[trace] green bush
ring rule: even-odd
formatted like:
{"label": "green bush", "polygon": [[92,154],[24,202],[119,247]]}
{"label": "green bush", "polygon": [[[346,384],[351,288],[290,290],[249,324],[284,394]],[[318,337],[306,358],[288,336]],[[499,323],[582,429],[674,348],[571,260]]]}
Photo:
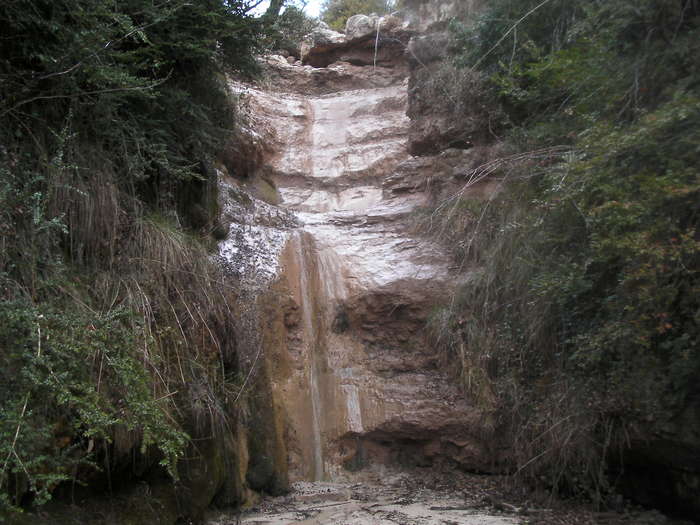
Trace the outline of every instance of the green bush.
{"label": "green bush", "polygon": [[95,446],[111,441],[115,426],[120,425],[137,435],[143,454],[153,445],[159,449],[162,463],[173,476],[177,475],[177,458],[184,453],[187,436],[165,416],[164,408],[153,395],[150,377],[138,356],[138,346],[150,342],[136,340],[143,332],[134,313],[117,309],[105,315],[92,314],[69,308],[55,309],[48,305],[37,307],[26,301],[0,301],[0,345],[4,350],[0,358],[1,382],[0,455],[3,461],[0,473],[0,486],[5,504],[18,505],[28,488],[36,505],[46,502],[56,485],[75,476],[78,468],[99,468],[95,459],[106,451]]}
{"label": "green bush", "polygon": [[[246,18],[243,1],[217,2],[212,0],[195,4],[181,1],[155,5],[141,1],[121,3],[102,1],[63,0],[56,2],[28,2],[23,0],[9,3],[0,10],[0,27],[5,38],[0,42],[1,116],[8,125],[3,128],[3,142],[7,148],[24,137],[27,142],[39,139],[50,153],[54,146],[51,133],[68,126],[78,141],[109,151],[113,169],[118,170],[124,182],[198,176],[191,160],[211,157],[224,140],[232,122],[225,95],[225,87],[216,74],[226,67],[250,71],[253,65],[252,52],[259,29],[254,21]],[[37,129],[48,128],[40,134]]]}
{"label": "green bush", "polygon": [[294,54],[298,59],[300,54],[300,44],[303,39],[312,32],[314,28],[318,25],[318,20],[306,16],[303,10],[293,6],[287,6],[283,12],[276,20],[271,29],[272,37],[271,42],[267,45],[273,50],[278,50],[282,49]]}
{"label": "green bush", "polygon": [[[263,23],[248,16],[244,0],[151,3],[143,0],[120,2],[84,0],[33,1],[17,0],[0,6],[0,193],[0,469],[0,507],[24,508],[44,503],[63,481],[103,483],[113,470],[136,461],[178,475],[176,460],[189,445],[186,433],[198,438],[226,419],[226,402],[233,378],[237,377],[236,339],[231,316],[233,297],[230,284],[223,282],[205,247],[216,213],[216,174],[209,168],[236,124],[226,85],[225,72],[254,73],[255,51],[263,39]],[[194,408],[190,402],[193,389],[206,390],[207,398]]]}
{"label": "green bush", "polygon": [[497,412],[513,447],[518,475],[562,492],[585,492],[599,501],[609,487],[606,466],[614,450],[623,450],[633,438],[643,439],[667,428],[697,393],[696,377],[700,371],[700,334],[698,330],[700,251],[697,205],[700,200],[700,74],[694,57],[699,50],[700,5],[697,1],[549,2],[499,0],[490,4],[473,27],[453,25],[458,63],[484,71],[509,118],[508,146],[516,155],[498,160],[504,189],[483,203],[459,202],[443,208],[443,229],[466,267],[480,266],[458,292],[453,306],[436,316],[434,327],[448,354],[462,363],[464,381],[482,405]]}

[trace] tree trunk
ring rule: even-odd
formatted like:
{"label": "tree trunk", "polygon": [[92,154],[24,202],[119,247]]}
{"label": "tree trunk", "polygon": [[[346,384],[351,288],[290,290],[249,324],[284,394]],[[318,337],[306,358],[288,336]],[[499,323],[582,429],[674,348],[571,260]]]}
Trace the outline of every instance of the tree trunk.
{"label": "tree trunk", "polygon": [[265,18],[272,22],[276,20],[283,5],[286,0],[271,0],[269,6],[264,15]]}

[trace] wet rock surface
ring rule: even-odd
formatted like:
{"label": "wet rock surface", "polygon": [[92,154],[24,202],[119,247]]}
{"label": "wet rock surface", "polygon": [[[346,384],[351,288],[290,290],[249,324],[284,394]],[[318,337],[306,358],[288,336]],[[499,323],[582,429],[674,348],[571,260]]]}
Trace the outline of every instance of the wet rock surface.
{"label": "wet rock surface", "polygon": [[[264,355],[270,369],[273,395],[285,420],[290,480],[342,480],[352,473],[381,465],[427,466],[444,462],[483,473],[501,470],[506,452],[494,434],[495,424],[459,391],[452,371],[445,369],[435,346],[427,337],[426,324],[434,308],[447,299],[455,281],[447,248],[416,232],[415,223],[428,206],[464,186],[467,174],[484,161],[481,148],[424,147],[419,157],[412,154],[412,122],[408,115],[410,68],[403,39],[412,35],[409,23],[398,18],[359,15],[350,19],[346,36],[320,27],[302,61],[291,63],[282,55],[262,58],[268,79],[257,84],[232,83],[249,116],[243,143],[260,154],[254,166],[246,166],[243,187],[263,180],[275,193],[264,204],[253,196],[248,204],[221,205],[230,231],[219,252],[244,283],[264,281],[266,318],[263,322]],[[485,180],[467,190],[477,199],[497,191],[500,183]],[[371,51],[387,59],[374,62],[354,61],[344,56]],[[392,45],[375,47],[378,34],[397,36]],[[326,67],[313,67],[310,55],[334,61]],[[221,188],[240,200],[235,192],[224,176]]]}
{"label": "wet rock surface", "polygon": [[[413,216],[428,203],[436,188],[450,183],[465,165],[468,156],[458,151],[435,155],[432,163],[412,156],[408,150],[407,85],[402,54],[391,68],[358,67],[343,62],[321,70],[273,59],[269,63],[272,79],[284,78],[284,91],[242,85],[237,89],[248,98],[259,134],[268,137],[269,150],[256,175],[272,181],[279,195],[278,208],[297,217],[298,227],[284,230],[279,242],[267,244],[279,262],[274,268],[277,280],[274,303],[283,309],[281,333],[266,353],[275,364],[274,388],[287,417],[290,473],[293,480],[343,479],[348,473],[377,465],[402,463],[427,465],[447,459],[466,468],[488,471],[494,469],[494,442],[483,435],[483,414],[469,403],[439,365],[436,349],[426,339],[425,326],[432,308],[446,297],[450,284],[449,257],[442,247],[412,231]],[[264,214],[255,222],[256,236],[262,242],[270,231],[282,231],[263,206]],[[314,76],[334,70],[335,87],[302,93]],[[265,267],[266,257],[252,257]]]}

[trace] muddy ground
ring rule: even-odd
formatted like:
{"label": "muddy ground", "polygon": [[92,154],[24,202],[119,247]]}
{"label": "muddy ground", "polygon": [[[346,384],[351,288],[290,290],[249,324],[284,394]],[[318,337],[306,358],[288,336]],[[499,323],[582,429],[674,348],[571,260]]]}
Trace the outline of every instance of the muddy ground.
{"label": "muddy ground", "polygon": [[215,512],[210,517],[207,525],[284,525],[292,523],[306,525],[682,525],[683,522],[673,521],[656,511],[643,510],[621,501],[619,511],[598,511],[583,503],[568,501],[558,501],[526,494],[512,489],[504,478],[456,473],[443,473],[420,469],[410,472],[386,472],[364,475],[362,481],[350,481],[342,483],[310,482],[295,483],[289,495],[264,499],[255,507],[240,513]]}

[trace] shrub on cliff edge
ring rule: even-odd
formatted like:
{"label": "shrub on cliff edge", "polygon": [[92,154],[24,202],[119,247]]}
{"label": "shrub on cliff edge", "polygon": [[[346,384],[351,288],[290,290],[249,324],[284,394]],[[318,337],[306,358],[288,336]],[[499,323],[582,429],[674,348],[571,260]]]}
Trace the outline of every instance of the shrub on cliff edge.
{"label": "shrub on cliff edge", "polygon": [[[673,425],[698,425],[680,418],[699,393],[695,379],[700,371],[699,295],[700,247],[698,240],[700,189],[700,134],[700,71],[694,58],[699,51],[700,5],[697,1],[550,2],[501,0],[491,3],[473,27],[453,25],[456,41],[462,44],[456,61],[486,73],[510,120],[508,143],[520,162],[504,162],[496,172],[505,180],[502,191],[483,203],[456,200],[461,212],[445,205],[447,222],[462,216],[463,231],[449,233],[466,267],[480,267],[458,291],[451,309],[436,317],[436,328],[447,351],[462,363],[466,383],[485,406],[497,411],[511,438],[518,475],[561,493],[586,492],[600,502],[609,488],[610,461],[624,463],[627,447],[662,435],[671,440],[682,438]],[[556,154],[541,158],[542,150]]]}
{"label": "shrub on cliff edge", "polygon": [[148,472],[178,474],[178,460],[187,450],[186,436],[209,437],[214,426],[226,424],[228,398],[237,381],[236,337],[232,321],[234,291],[222,281],[205,247],[216,216],[216,179],[210,165],[235,124],[224,76],[225,71],[251,71],[261,26],[249,16],[244,1],[169,2],[82,0],[4,2],[0,8],[0,223],[0,365],[0,512],[34,508],[70,484],[110,485],[115,472],[132,481]]}

